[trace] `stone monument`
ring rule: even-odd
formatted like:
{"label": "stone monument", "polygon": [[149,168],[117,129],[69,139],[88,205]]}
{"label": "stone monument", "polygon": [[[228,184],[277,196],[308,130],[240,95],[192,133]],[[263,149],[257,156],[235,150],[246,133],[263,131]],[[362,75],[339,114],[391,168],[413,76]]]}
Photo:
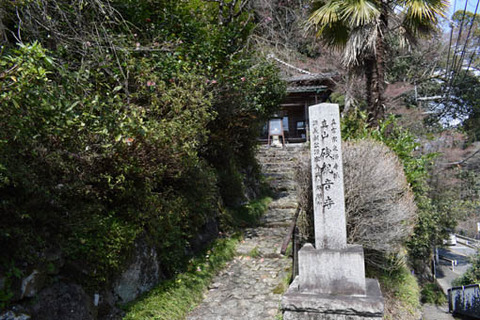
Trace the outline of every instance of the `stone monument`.
{"label": "stone monument", "polygon": [[346,225],[343,180],[339,109],[338,105],[323,103],[309,107],[311,156],[314,210],[315,248],[312,244],[305,244],[298,254],[299,275],[293,281],[282,300],[282,308],[284,312],[284,320],[302,319],[315,320],[350,320],[383,319],[383,300],[378,281],[365,278],[363,247],[359,245],[347,245],[346,240]]}

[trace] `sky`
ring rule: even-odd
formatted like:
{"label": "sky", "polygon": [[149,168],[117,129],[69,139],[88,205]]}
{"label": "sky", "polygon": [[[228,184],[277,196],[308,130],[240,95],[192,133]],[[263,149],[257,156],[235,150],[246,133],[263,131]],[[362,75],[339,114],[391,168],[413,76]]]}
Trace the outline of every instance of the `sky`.
{"label": "sky", "polygon": [[[451,19],[453,13],[459,10],[463,11],[465,7],[465,3],[467,2],[467,8],[466,10],[471,12],[474,13],[477,2],[476,0],[446,0],[449,1],[449,10],[447,16],[448,19]],[[446,33],[450,33],[450,26],[448,22],[448,21],[442,19],[440,22],[441,29]],[[477,14],[480,13],[480,4],[478,9]]]}
{"label": "sky", "polygon": [[[449,17],[450,19],[454,12],[460,10],[464,10],[465,6],[465,2],[467,2],[467,11],[474,12],[475,12],[475,8],[477,3],[477,1],[473,0],[449,0],[450,2]],[[477,11],[480,11],[480,7],[479,5],[479,10]]]}

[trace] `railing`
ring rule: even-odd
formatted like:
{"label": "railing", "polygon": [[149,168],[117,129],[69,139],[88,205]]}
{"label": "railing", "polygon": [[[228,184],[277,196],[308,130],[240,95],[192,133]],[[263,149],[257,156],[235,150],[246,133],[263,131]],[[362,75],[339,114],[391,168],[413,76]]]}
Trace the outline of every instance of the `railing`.
{"label": "railing", "polygon": [[480,241],[475,239],[464,236],[457,234],[455,234],[456,238],[457,238],[457,242],[459,242],[464,245],[468,247],[473,248],[475,249],[480,248]]}
{"label": "railing", "polygon": [[451,313],[463,315],[475,318],[480,319],[480,284],[474,284],[472,285],[455,287],[448,289],[448,298],[449,310]]}
{"label": "railing", "polygon": [[459,265],[458,264],[458,261],[453,259],[450,259],[444,256],[439,256],[439,259],[442,260],[449,262],[451,265],[452,272],[453,271],[455,271],[455,266]]}
{"label": "railing", "polygon": [[288,246],[291,240],[292,243],[292,281],[298,274],[298,252],[300,243],[298,237],[298,229],[296,225],[301,208],[299,204],[294,215],[293,220],[289,227],[288,232],[284,239],[281,249],[281,254],[286,256]]}

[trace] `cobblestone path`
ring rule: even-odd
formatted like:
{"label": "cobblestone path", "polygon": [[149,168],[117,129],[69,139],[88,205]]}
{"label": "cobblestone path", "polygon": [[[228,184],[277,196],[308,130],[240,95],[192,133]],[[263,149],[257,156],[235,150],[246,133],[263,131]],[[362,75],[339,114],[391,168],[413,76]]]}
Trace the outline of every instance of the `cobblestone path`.
{"label": "cobblestone path", "polygon": [[279,307],[285,284],[285,279],[289,274],[291,267],[291,259],[280,255],[281,246],[296,208],[296,202],[295,185],[293,181],[295,154],[299,147],[290,147],[283,149],[261,147],[257,157],[262,166],[262,171],[269,181],[275,193],[275,197],[269,207],[268,211],[262,219],[259,227],[246,229],[242,243],[237,248],[237,254],[233,261],[229,262],[224,270],[215,277],[203,302],[186,318],[190,320],[254,320],[275,319],[280,313]]}

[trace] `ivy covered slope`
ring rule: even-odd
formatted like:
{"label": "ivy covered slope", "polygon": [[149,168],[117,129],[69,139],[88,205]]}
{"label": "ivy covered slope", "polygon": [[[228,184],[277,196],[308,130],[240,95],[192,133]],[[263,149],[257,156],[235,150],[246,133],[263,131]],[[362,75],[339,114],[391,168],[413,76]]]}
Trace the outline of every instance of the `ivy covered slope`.
{"label": "ivy covered slope", "polygon": [[[4,2],[0,34],[2,38],[0,65],[0,245],[0,277],[7,279],[0,295],[2,305],[14,298],[11,286],[16,278],[34,268],[61,268],[60,273],[82,283],[91,291],[108,284],[123,266],[137,239],[141,238],[157,245],[163,275],[170,276],[182,268],[186,252],[191,252],[197,235],[206,224],[218,220],[219,205],[237,205],[245,200],[246,189],[255,191],[254,179],[246,180],[246,174],[255,177],[254,145],[258,126],[271,114],[285,90],[274,67],[254,55],[246,43],[253,26],[248,10],[237,6],[221,9],[214,3],[199,1],[83,1],[27,1]],[[65,263],[55,266],[47,257],[58,254]]]}

